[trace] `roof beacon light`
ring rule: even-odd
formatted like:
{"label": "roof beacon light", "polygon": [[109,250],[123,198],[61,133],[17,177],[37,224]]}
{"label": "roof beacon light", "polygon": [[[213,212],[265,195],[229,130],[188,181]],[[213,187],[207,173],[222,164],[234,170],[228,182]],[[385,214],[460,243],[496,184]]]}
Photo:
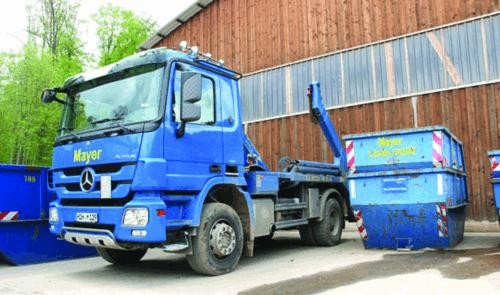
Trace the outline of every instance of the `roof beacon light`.
{"label": "roof beacon light", "polygon": [[189,49],[191,49],[191,53],[195,58],[198,57],[199,53],[199,48],[197,46],[193,46]]}
{"label": "roof beacon light", "polygon": [[178,46],[179,50],[183,52],[186,51],[187,47],[188,49],[188,45],[187,41],[184,40],[180,42]]}
{"label": "roof beacon light", "polygon": [[187,41],[184,41],[184,40],[179,43],[178,48],[181,51],[189,54],[190,55],[195,59],[199,60],[203,60],[205,61],[222,67],[225,63],[223,59],[216,60],[213,58],[211,53],[206,53],[200,52],[199,47],[197,46],[189,46]]}

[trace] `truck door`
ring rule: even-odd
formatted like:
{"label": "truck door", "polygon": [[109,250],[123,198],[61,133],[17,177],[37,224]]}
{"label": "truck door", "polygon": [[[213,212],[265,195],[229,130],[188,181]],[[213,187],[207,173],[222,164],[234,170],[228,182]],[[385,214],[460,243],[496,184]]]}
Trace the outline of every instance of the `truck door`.
{"label": "truck door", "polygon": [[222,127],[224,151],[223,156],[225,175],[231,177],[243,176],[244,168],[243,131],[241,119],[241,115],[238,98],[239,97],[237,81],[226,77],[220,77],[220,98],[222,110]]}
{"label": "truck door", "polygon": [[[223,175],[223,154],[221,108],[219,78],[211,72],[190,64],[182,64],[177,62],[171,67],[165,121],[165,138],[166,184],[168,190],[177,191],[199,191],[210,178]],[[177,139],[175,133],[180,124],[180,74],[184,71],[193,71],[202,74],[202,97],[199,103],[201,107],[201,117],[198,121],[186,123],[184,135]]]}

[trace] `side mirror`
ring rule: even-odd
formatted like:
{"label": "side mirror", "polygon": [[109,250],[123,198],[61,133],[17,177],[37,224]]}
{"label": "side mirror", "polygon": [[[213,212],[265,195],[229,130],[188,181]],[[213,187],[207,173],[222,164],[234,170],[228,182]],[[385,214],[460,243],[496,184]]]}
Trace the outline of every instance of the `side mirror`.
{"label": "side mirror", "polygon": [[202,79],[201,74],[194,72],[182,72],[181,75],[181,101],[180,116],[181,122],[191,122],[199,120],[201,116],[201,107],[196,103],[201,100],[202,92]]}
{"label": "side mirror", "polygon": [[201,74],[194,72],[181,72],[181,84],[180,91],[181,89],[180,108],[180,118],[181,122],[180,126],[176,131],[176,137],[179,138],[184,135],[185,127],[186,123],[196,121],[201,118],[201,105],[195,104],[201,100],[202,92],[202,78]]}
{"label": "side mirror", "polygon": [[50,103],[57,100],[56,95],[56,91],[53,89],[47,89],[42,91],[41,99],[42,103]]}

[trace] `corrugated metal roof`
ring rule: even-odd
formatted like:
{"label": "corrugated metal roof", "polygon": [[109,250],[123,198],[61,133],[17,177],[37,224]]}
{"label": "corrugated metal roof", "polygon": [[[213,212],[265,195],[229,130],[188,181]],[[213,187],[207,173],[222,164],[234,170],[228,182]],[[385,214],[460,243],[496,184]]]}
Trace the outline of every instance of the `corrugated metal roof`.
{"label": "corrugated metal roof", "polygon": [[172,20],[165,25],[158,31],[153,35],[149,37],[146,41],[139,46],[139,49],[144,50],[150,49],[178,27],[187,21],[215,0],[199,0],[194,3]]}

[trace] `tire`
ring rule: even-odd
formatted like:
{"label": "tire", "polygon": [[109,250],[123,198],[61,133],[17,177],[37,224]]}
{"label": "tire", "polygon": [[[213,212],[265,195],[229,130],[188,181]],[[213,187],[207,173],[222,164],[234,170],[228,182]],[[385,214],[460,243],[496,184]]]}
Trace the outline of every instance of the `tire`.
{"label": "tire", "polygon": [[231,272],[235,269],[240,259],[242,253],[244,241],[242,224],[239,217],[233,208],[223,203],[209,203],[204,206],[201,218],[201,222],[198,230],[198,234],[192,238],[192,246],[193,254],[186,256],[188,262],[192,269],[201,274],[214,276]]}
{"label": "tire", "polygon": [[313,229],[313,225],[311,224],[306,224],[308,225],[303,225],[299,226],[299,232],[301,240],[305,245],[311,246],[315,246],[318,244],[317,243],[314,236]]}
{"label": "tire", "polygon": [[318,246],[324,246],[324,247],[336,245],[340,243],[342,232],[342,228],[343,216],[342,209],[340,205],[336,199],[328,199],[326,202],[322,221],[317,223],[313,225],[313,234],[315,239]]}
{"label": "tire", "polygon": [[147,251],[147,249],[131,250],[121,250],[101,248],[97,248],[98,252],[103,259],[113,264],[122,265],[129,264],[133,264],[139,262],[143,258]]}

